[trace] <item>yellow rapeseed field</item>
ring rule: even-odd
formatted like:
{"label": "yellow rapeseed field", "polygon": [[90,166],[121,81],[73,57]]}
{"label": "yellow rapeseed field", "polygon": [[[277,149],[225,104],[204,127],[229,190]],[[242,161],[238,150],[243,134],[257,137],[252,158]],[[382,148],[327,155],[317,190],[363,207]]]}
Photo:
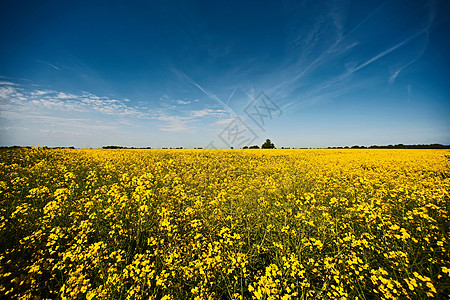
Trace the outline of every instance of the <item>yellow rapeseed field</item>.
{"label": "yellow rapeseed field", "polygon": [[449,232],[450,150],[326,150],[49,150],[32,148],[28,149],[5,149],[0,151],[0,297],[18,299],[320,299],[420,299],[431,298],[450,299],[450,242]]}

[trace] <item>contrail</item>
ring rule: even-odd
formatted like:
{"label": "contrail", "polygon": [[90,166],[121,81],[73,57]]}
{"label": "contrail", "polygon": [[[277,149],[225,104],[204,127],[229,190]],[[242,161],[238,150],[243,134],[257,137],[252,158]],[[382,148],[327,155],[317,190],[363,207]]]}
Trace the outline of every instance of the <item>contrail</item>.
{"label": "contrail", "polygon": [[392,47],[384,51],[360,65],[351,71],[352,73],[357,71],[376,61],[381,58],[399,48],[406,44],[418,36],[428,31],[428,27],[420,31],[409,37],[403,41]]}
{"label": "contrail", "polygon": [[[317,65],[320,65],[336,48],[345,38],[357,29],[363,24],[367,22],[369,19],[390,2],[393,0],[387,0],[379,6],[371,13],[359,23],[355,26],[341,38],[323,52],[314,60],[300,73],[295,76],[291,79],[280,84],[273,88],[272,90],[275,91],[285,88],[293,83],[305,75],[309,70]],[[281,93],[281,92],[276,93],[275,96]]]}
{"label": "contrail", "polygon": [[195,86],[200,90],[206,95],[210,98],[216,101],[222,105],[228,112],[234,116],[238,116],[229,106],[216,95],[212,92],[206,89],[201,86],[186,74],[184,72],[176,70],[176,72],[184,76],[189,82]]}
{"label": "contrail", "polygon": [[59,71],[61,71],[60,68],[59,68],[56,66],[50,63],[44,61],[38,60],[36,61],[39,63],[41,63],[49,66]]}
{"label": "contrail", "polygon": [[[237,88],[235,87],[230,95],[227,100],[226,104],[227,106],[229,102],[234,95],[236,91]],[[221,112],[219,117],[219,121],[222,120],[223,114],[223,112]]]}

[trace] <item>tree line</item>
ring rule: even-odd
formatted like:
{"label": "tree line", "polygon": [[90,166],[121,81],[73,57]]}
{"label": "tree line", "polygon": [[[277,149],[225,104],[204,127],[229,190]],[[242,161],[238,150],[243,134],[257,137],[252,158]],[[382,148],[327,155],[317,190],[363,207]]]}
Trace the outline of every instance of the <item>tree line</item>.
{"label": "tree line", "polygon": [[[389,145],[381,145],[361,146],[357,145],[349,146],[340,146],[326,147],[329,149],[450,149],[450,145],[446,145],[440,144],[434,143],[436,144],[417,144],[407,145],[403,144]],[[276,148],[274,144],[270,139],[266,139],[266,140],[261,146],[255,145],[249,146],[245,146],[241,149],[274,149]],[[153,149],[150,147],[130,147],[111,145],[103,146],[102,149]],[[15,145],[13,146],[0,146],[0,149],[29,148],[32,146],[19,146]],[[50,147],[44,146],[38,148],[45,149],[76,149],[72,146],[68,147]],[[183,147],[164,147],[160,149],[183,149]],[[281,147],[281,149],[292,149],[287,147]],[[202,149],[200,146],[193,149]],[[307,148],[296,148],[299,149],[309,149]],[[233,149],[233,147],[230,148]]]}

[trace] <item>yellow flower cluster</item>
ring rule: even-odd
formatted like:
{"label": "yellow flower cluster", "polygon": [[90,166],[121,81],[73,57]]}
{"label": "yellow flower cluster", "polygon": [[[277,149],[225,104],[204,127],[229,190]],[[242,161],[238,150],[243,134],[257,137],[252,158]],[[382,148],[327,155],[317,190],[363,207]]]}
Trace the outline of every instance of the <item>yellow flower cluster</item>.
{"label": "yellow flower cluster", "polygon": [[0,298],[29,299],[349,299],[400,299],[447,298],[450,293],[450,196],[450,154],[448,150],[383,150],[377,149],[315,150],[89,150],[32,148],[28,149],[1,149],[0,161]]}

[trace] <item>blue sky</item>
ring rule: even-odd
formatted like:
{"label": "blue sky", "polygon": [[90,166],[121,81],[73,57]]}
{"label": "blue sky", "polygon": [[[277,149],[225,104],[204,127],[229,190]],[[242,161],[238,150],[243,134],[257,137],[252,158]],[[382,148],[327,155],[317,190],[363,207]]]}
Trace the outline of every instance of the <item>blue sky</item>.
{"label": "blue sky", "polygon": [[263,1],[24,1],[7,0],[0,3],[0,145],[100,147],[106,145],[146,147],[241,147],[246,144],[260,144],[268,137],[279,147],[317,147],[355,145],[437,143],[450,144],[450,3],[446,1]]}

